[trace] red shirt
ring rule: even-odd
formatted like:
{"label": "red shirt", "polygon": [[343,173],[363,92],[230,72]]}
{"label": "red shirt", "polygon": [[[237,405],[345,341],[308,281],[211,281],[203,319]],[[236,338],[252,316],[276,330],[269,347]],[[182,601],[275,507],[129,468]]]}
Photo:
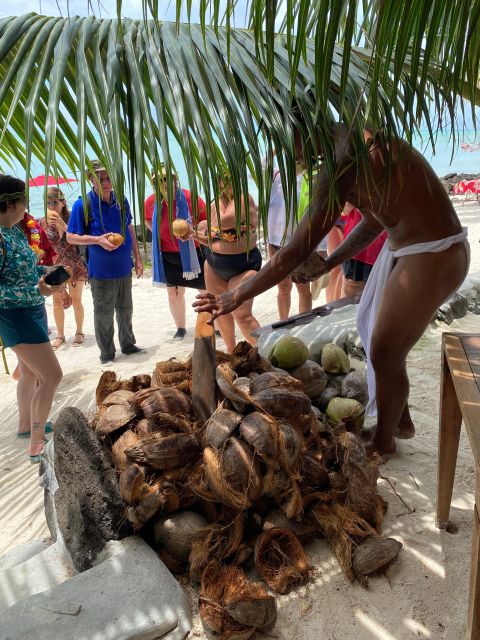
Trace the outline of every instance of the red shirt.
{"label": "red shirt", "polygon": [[[373,265],[375,262],[380,252],[387,237],[387,232],[384,231],[367,247],[354,256],[354,259],[369,265]],[[344,236],[344,240],[359,223],[362,219],[361,212],[355,208],[345,217]]]}
{"label": "red shirt", "polygon": [[[169,223],[167,202],[164,200],[162,204],[160,231],[161,241],[161,251],[172,252],[179,252],[177,239],[171,233]],[[155,204],[155,194],[151,194],[145,201],[144,206],[144,216],[146,221],[152,221]],[[198,209],[198,219],[194,220],[194,224],[206,219],[206,204],[199,196],[197,201]],[[190,190],[182,189],[185,196],[190,214],[193,218]],[[176,219],[176,204],[174,201],[173,206],[173,220]],[[198,246],[197,241],[194,246]]]}

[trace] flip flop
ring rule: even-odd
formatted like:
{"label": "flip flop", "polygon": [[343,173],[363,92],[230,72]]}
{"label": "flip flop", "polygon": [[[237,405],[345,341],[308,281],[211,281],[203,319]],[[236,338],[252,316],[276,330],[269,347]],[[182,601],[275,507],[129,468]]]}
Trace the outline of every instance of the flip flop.
{"label": "flip flop", "polygon": [[72,344],[76,347],[84,343],[85,338],[85,334],[81,333],[76,333]]}
{"label": "flip flop", "polygon": [[[40,463],[42,458],[43,453],[43,449],[42,447],[42,451],[38,454],[34,455],[29,455],[29,459],[31,464],[35,464]],[[43,443],[37,443],[39,444],[43,444],[43,447],[44,447],[47,441],[45,440],[44,439]]]}
{"label": "flip flop", "polygon": [[[18,432],[17,430],[16,437],[19,439],[26,439],[30,438],[31,434],[30,430],[26,431]],[[45,434],[49,434],[53,433],[54,430],[53,425],[51,421],[49,421],[45,423]]]}

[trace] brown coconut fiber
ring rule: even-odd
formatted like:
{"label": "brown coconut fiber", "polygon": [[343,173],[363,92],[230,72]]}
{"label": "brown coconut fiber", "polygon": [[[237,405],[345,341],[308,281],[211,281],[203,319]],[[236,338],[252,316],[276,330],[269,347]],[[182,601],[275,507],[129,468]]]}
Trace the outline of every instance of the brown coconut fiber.
{"label": "brown coconut fiber", "polygon": [[190,568],[192,572],[196,572],[203,568],[209,560],[214,558],[220,560],[228,558],[236,552],[242,542],[244,530],[244,518],[243,513],[238,513],[232,517],[231,522],[212,524],[198,532],[197,536],[192,545],[192,549],[190,555]]}
{"label": "brown coconut fiber", "polygon": [[273,528],[262,533],[258,540],[255,551],[255,564],[257,570],[268,585],[278,593],[284,594],[297,584],[302,583],[308,580],[310,571],[308,562],[302,545],[296,536],[291,531],[281,528]]}

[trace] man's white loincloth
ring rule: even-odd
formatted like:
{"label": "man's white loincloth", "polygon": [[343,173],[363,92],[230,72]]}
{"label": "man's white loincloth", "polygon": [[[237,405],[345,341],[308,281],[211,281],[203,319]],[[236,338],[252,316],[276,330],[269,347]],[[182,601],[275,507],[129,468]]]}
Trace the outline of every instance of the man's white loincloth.
{"label": "man's white loincloth", "polygon": [[460,242],[464,244],[466,248],[468,263],[470,259],[470,249],[467,237],[467,228],[464,227],[462,232],[453,236],[429,242],[415,244],[393,251],[387,239],[379,255],[369,276],[359,304],[357,316],[357,329],[367,357],[367,374],[369,401],[366,409],[367,415],[373,416],[377,415],[375,374],[370,361],[370,343],[379,307],[387,280],[393,268],[396,259],[405,256],[424,253],[441,252]]}

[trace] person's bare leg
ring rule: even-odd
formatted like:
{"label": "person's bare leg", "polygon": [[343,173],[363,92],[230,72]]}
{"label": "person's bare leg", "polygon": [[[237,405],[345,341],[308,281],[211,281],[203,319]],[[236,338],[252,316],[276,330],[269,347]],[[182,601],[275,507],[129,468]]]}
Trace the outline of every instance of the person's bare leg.
{"label": "person's bare leg", "polygon": [[[277,284],[277,305],[279,317],[280,320],[284,320],[288,318],[291,306],[291,293],[293,284],[290,278],[286,278]],[[269,258],[271,259],[280,249],[274,245],[269,244],[268,247]]]}
{"label": "person's bare leg", "polygon": [[[236,345],[235,334],[235,328],[234,319],[232,313],[216,318],[215,322],[215,326],[220,332],[222,338],[225,344],[226,349],[228,353],[232,353]],[[204,264],[204,274],[206,286],[208,291],[213,294],[218,295],[228,290],[228,282],[219,277],[206,261]]]}
{"label": "person's bare leg", "polygon": [[[339,298],[341,294],[341,286],[342,276],[341,265],[331,270],[329,283],[326,288],[326,299],[327,303],[333,302]],[[334,226],[328,234],[328,255],[330,255],[339,247],[343,239],[342,231],[338,227]]]}
{"label": "person's bare leg", "polygon": [[388,456],[396,451],[395,436],[403,416],[405,417],[409,386],[406,368],[406,357],[428,325],[435,310],[460,286],[467,272],[467,260],[464,245],[456,244],[445,251],[438,253],[426,253],[399,258],[387,281],[371,341],[370,358],[375,371],[378,420],[372,439],[367,443],[367,450]]}
{"label": "person's bare leg", "polygon": [[12,348],[19,359],[30,371],[37,381],[36,387],[31,400],[31,435],[29,449],[29,455],[38,455],[42,450],[45,437],[45,423],[48,418],[52,405],[55,392],[62,378],[62,371],[50,343],[40,344],[19,344]]}
{"label": "person's bare leg", "polygon": [[310,286],[310,283],[306,283],[304,284],[296,284],[297,289],[299,297],[299,313],[304,313],[308,312],[312,310],[312,298]]}
{"label": "person's bare leg", "polygon": [[31,405],[32,399],[36,386],[36,377],[19,357],[18,363],[19,377],[17,387],[18,422],[18,433],[23,433],[30,432],[32,426]]}
{"label": "person's bare leg", "polygon": [[412,439],[415,435],[415,427],[409,411],[408,402],[404,407],[400,421],[395,432],[395,438],[402,439]]}
{"label": "person's bare leg", "polygon": [[[255,345],[257,341],[251,334],[251,331],[260,327],[258,322],[252,313],[253,299],[249,299],[240,305],[233,313],[234,318],[245,338],[250,344]],[[231,279],[228,284],[228,288],[232,290],[237,288],[241,284],[255,276],[257,272],[252,270],[250,270],[232,278]]]}
{"label": "person's bare leg", "polygon": [[168,300],[170,311],[175,323],[176,327],[186,329],[186,318],[185,295],[185,287],[167,287]]}
{"label": "person's bare leg", "polygon": [[342,284],[341,297],[345,297],[359,293],[361,293],[365,287],[367,281],[356,281],[345,278],[342,274]]}
{"label": "person's bare leg", "polygon": [[63,297],[61,292],[57,293],[52,295],[53,302],[53,311],[54,319],[56,327],[57,338],[61,340],[65,340],[65,332],[64,328],[65,318],[65,313],[63,307]]}
{"label": "person's bare leg", "polygon": [[69,286],[69,294],[72,299],[72,303],[76,325],[76,332],[79,336],[83,334],[84,312],[84,308],[82,302],[82,297],[84,286],[84,281],[79,281],[73,285]]}

